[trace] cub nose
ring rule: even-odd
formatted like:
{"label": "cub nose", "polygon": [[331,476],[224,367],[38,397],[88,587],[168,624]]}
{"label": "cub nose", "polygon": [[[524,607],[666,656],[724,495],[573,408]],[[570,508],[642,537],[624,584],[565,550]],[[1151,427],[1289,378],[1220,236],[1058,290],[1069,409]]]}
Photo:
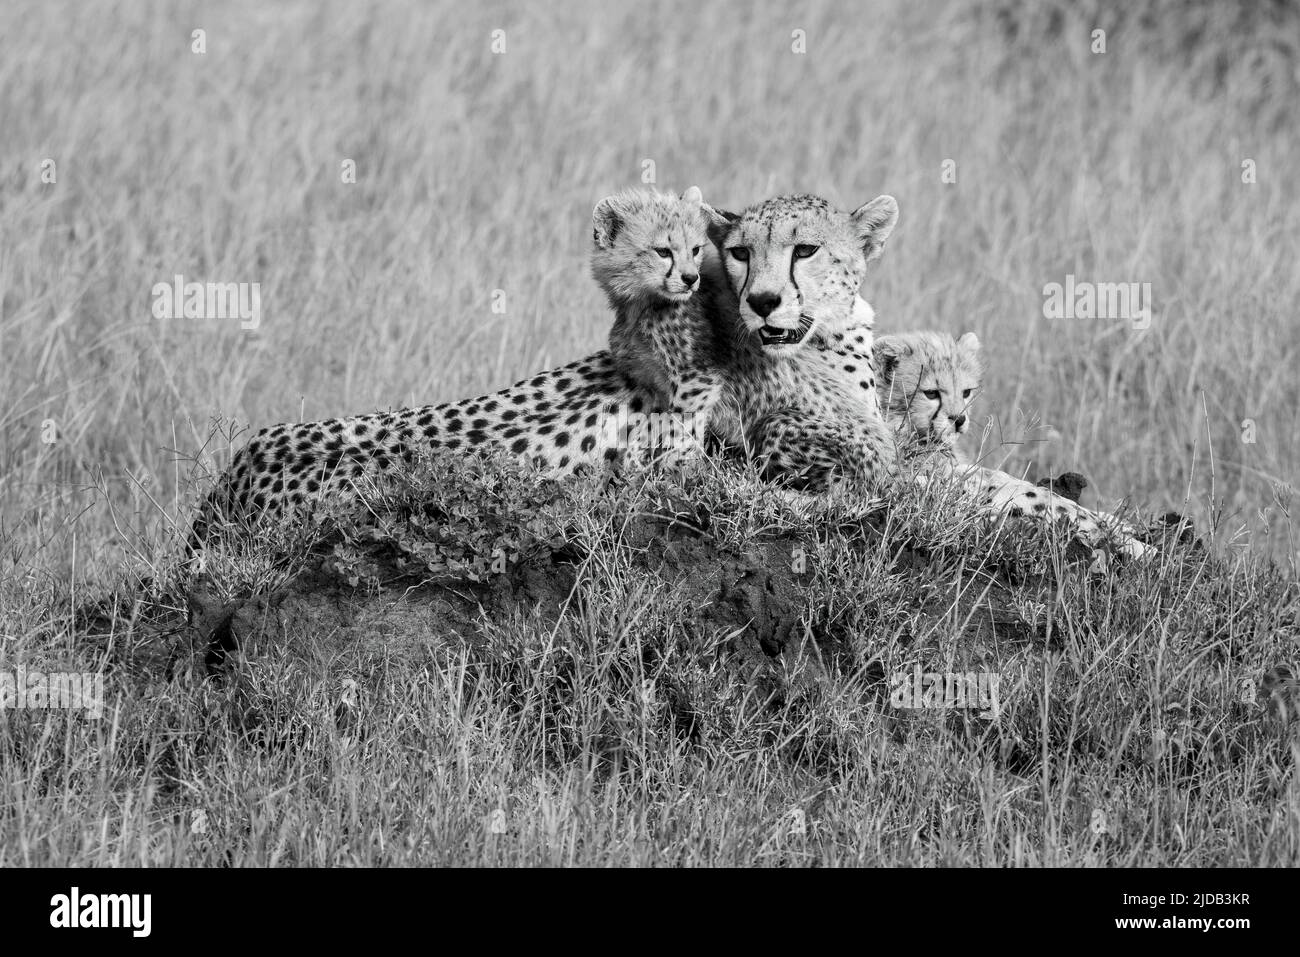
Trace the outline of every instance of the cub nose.
{"label": "cub nose", "polygon": [[964,426],[967,420],[966,414],[960,414],[953,419],[953,425],[956,430],[961,430]]}
{"label": "cub nose", "polygon": [[682,274],[681,280],[686,287],[692,287],[698,279],[698,274]]}
{"label": "cub nose", "polygon": [[762,318],[769,316],[781,303],[781,295],[776,293],[756,293],[748,296],[746,300],[753,311]]}

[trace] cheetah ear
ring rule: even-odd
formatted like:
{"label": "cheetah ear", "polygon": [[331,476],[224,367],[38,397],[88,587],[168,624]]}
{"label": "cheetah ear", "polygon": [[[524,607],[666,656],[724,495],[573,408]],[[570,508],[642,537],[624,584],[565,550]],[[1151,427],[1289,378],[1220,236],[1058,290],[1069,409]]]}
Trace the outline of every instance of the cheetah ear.
{"label": "cheetah ear", "polygon": [[985,371],[985,363],[980,352],[981,344],[975,333],[969,332],[962,335],[957,341],[957,352],[966,359],[969,367],[977,378],[983,378]]}
{"label": "cheetah ear", "polygon": [[703,201],[701,190],[696,186],[692,186],[682,193],[681,200],[688,205],[695,206],[702,206]]}
{"label": "cheetah ear", "polygon": [[597,247],[609,249],[623,224],[623,215],[617,205],[618,197],[610,196],[600,201],[593,210],[593,240]]}
{"label": "cheetah ear", "polygon": [[739,214],[717,209],[706,204],[701,204],[701,209],[708,220],[707,231],[708,238],[721,250],[731,225],[741,218]]}
{"label": "cheetah ear", "polygon": [[891,377],[901,357],[905,355],[911,351],[911,345],[904,339],[898,336],[884,336],[875,338],[873,345],[873,357],[878,368],[878,372],[882,379],[887,379]]}
{"label": "cheetah ear", "polygon": [[863,205],[851,214],[850,219],[861,243],[868,262],[879,257],[885,242],[896,225],[899,213],[897,201],[890,195],[882,195]]}

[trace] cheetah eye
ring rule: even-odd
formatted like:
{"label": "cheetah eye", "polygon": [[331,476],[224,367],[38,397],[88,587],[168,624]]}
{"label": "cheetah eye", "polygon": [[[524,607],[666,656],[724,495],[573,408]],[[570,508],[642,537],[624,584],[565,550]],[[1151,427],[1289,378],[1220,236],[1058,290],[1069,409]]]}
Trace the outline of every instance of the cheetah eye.
{"label": "cheetah eye", "polygon": [[923,394],[928,400],[937,401],[940,399],[940,390],[925,390]]}
{"label": "cheetah eye", "polygon": [[794,257],[801,259],[808,258],[814,255],[820,248],[818,245],[806,244],[799,244],[794,247]]}
{"label": "cheetah eye", "polygon": [[670,248],[660,247],[654,249],[654,252],[662,258],[666,259],[671,258],[672,254]]}
{"label": "cheetah eye", "polygon": [[972,390],[970,389],[965,389],[962,393],[963,399],[967,399],[970,397]]}
{"label": "cheetah eye", "polygon": [[692,257],[697,257],[700,253],[702,247],[698,245],[692,248]]}
{"label": "cheetah eye", "polygon": [[749,258],[749,251],[746,247],[740,246],[733,246],[728,251],[733,258],[740,262],[747,262]]}

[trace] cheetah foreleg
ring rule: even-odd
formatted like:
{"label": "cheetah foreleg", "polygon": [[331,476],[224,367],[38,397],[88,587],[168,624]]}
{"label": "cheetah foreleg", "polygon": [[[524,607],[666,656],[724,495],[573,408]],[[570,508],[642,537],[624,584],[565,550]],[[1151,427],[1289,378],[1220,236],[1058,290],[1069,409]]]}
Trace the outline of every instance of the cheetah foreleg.
{"label": "cheetah foreleg", "polygon": [[823,492],[834,489],[857,490],[869,489],[884,479],[893,466],[893,444],[883,430],[858,429],[791,409],[783,409],[768,413],[750,430],[750,447],[765,480],[777,482],[796,491]]}

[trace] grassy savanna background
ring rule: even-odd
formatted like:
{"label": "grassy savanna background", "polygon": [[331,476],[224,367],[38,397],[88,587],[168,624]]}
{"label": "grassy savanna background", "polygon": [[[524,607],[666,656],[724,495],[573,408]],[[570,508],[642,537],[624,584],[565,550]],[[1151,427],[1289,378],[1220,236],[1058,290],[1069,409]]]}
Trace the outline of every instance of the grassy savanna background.
{"label": "grassy savanna background", "polygon": [[[56,650],[84,664],[66,615],[77,600],[167,556],[196,496],[188,456],[219,468],[230,442],[212,437],[214,419],[261,425],[445,400],[489,390],[603,346],[610,317],[587,271],[590,207],[606,193],[639,182],[650,161],[660,187],[701,186],[708,201],[731,209],[779,192],[813,191],[848,209],[886,191],[900,199],[901,221],[866,289],[882,329],[977,330],[990,360],[981,404],[1013,465],[1085,472],[1095,499],[1187,512],[1220,557],[1240,550],[1214,608],[1247,623],[1257,670],[1291,647],[1248,564],[1273,557],[1292,581],[1298,545],[1287,511],[1298,469],[1300,212],[1293,200],[1300,135],[1295,19],[1263,3],[1251,13],[1168,4],[938,3],[826,4],[6,3],[0,11],[0,625],[8,656]],[[1263,790],[1235,803],[1203,781],[1162,809],[1146,800],[1167,779],[1119,776],[1132,830],[1127,843],[1098,850],[1049,793],[1007,812],[1026,789],[974,766],[951,765],[949,745],[912,742],[932,763],[893,794],[885,766],[838,790],[753,749],[698,766],[671,749],[660,754],[659,783],[691,770],[678,790],[610,788],[590,768],[548,766],[482,701],[464,711],[452,667],[391,686],[371,717],[390,743],[306,796],[298,757],[260,753],[232,731],[162,775],[158,742],[200,738],[214,691],[149,687],[122,726],[76,724],[66,747],[9,718],[0,858],[7,862],[214,861],[258,862],[883,860],[973,862],[1274,863],[1296,859],[1296,795]],[[1155,318],[1145,332],[1119,320],[1045,320],[1042,287],[1070,275],[1091,282],[1150,282]],[[261,283],[262,323],[153,318],[149,290],[179,273],[188,280]],[[465,828],[525,785],[561,834],[559,858]],[[807,854],[764,856],[762,835],[811,793],[823,818],[885,807]],[[198,849],[189,814],[223,803],[248,809],[222,843]],[[986,831],[936,834],[921,824],[948,799],[985,814]],[[1134,650],[1182,618],[1125,617]],[[437,748],[402,718],[445,709]],[[368,789],[410,792],[421,747],[431,755],[415,806]],[[284,668],[286,696],[333,693]],[[1038,422],[1060,433],[1053,443],[1018,445]],[[826,720],[854,722],[832,693]],[[1239,673],[1204,679],[1227,696]],[[1106,53],[1092,53],[1092,29],[1106,29]],[[43,160],[56,161],[57,183],[41,182]],[[202,28],[208,52],[192,53],[191,31]],[[356,183],[340,181],[344,161],[356,162]]]}

